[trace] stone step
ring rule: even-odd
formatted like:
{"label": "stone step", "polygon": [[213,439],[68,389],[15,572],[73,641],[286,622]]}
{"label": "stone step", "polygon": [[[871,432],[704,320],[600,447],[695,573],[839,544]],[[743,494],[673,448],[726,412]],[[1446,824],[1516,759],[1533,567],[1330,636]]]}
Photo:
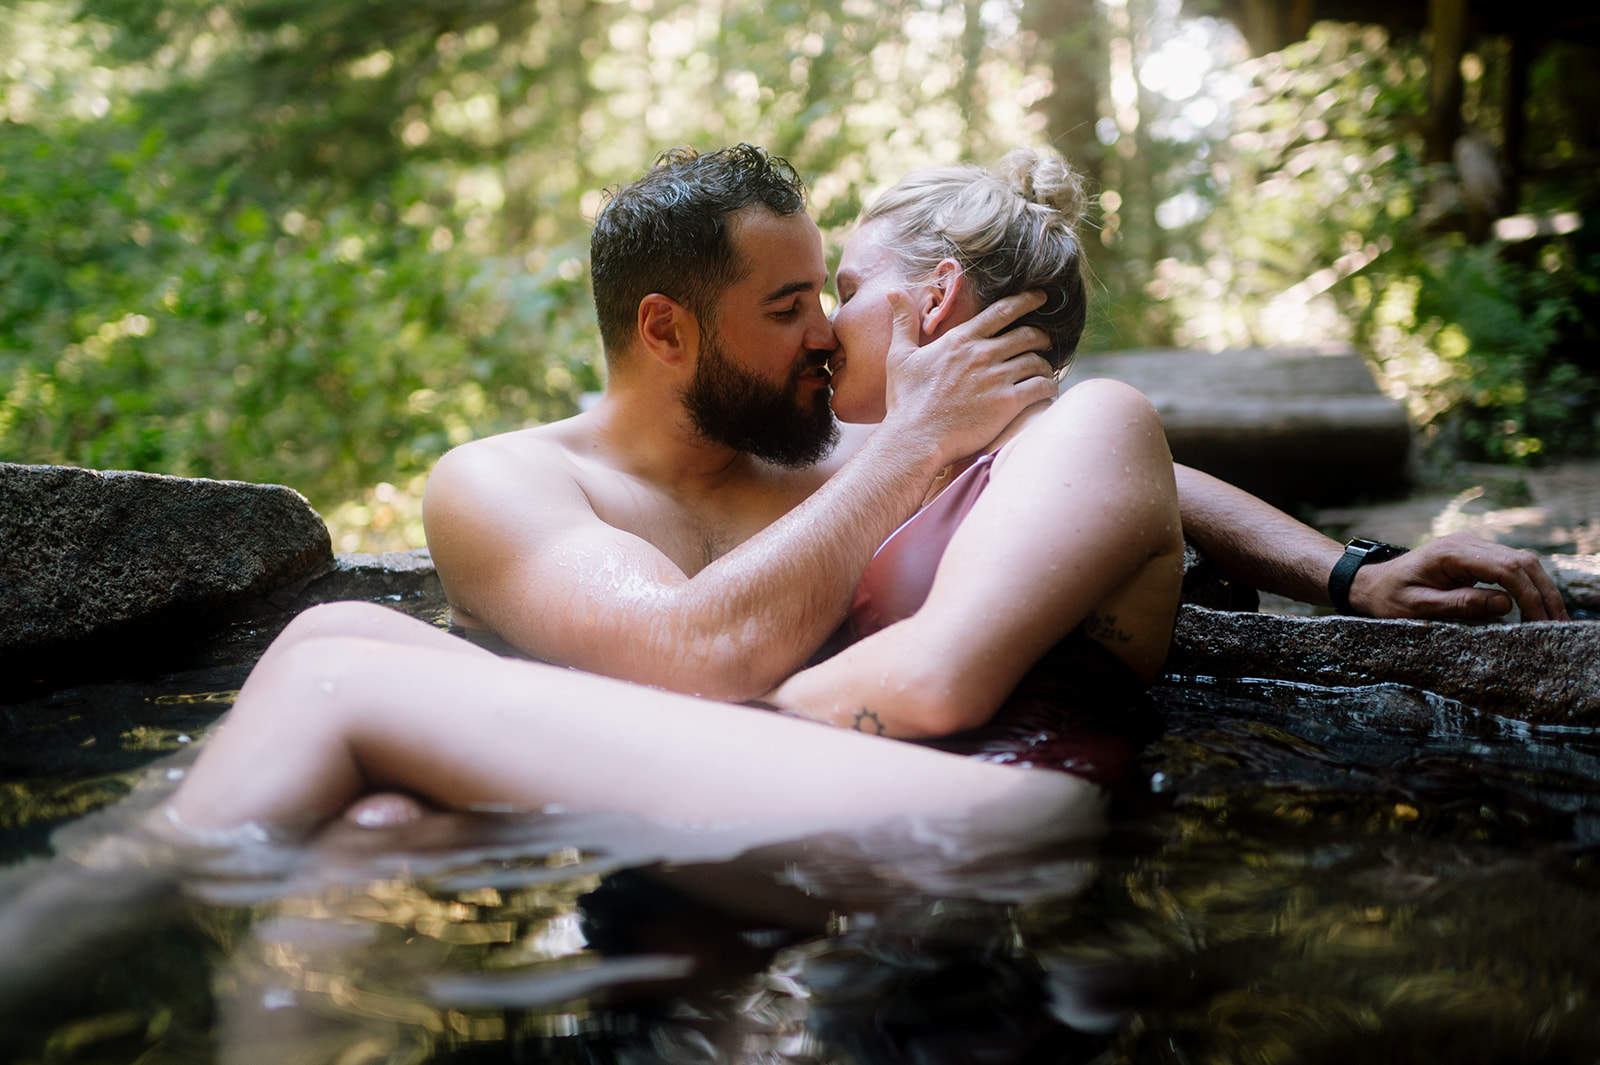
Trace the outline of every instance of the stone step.
{"label": "stone step", "polygon": [[1145,392],[1160,413],[1176,460],[1224,479],[1283,507],[1309,502],[1325,505],[1396,492],[1404,487],[1411,431],[1402,404],[1382,394],[1363,360],[1351,350],[1249,348],[1214,353],[1177,349],[1121,352],[1080,356],[1066,385],[1097,376],[1121,380]]}

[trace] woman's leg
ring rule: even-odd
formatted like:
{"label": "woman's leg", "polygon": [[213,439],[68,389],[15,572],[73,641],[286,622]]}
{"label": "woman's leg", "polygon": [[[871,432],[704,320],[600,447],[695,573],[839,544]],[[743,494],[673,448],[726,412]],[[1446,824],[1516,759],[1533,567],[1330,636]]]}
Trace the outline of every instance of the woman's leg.
{"label": "woman's leg", "polygon": [[[368,602],[348,601],[317,605],[302,612],[280,633],[258,662],[252,675],[271,675],[279,658],[293,647],[312,640],[334,637],[356,637],[396,644],[450,651],[479,658],[494,657],[490,651],[395,610]],[[412,822],[424,816],[427,810],[411,795],[390,792],[365,794],[344,810],[342,816],[352,824],[365,828],[383,828]]]}
{"label": "woman's leg", "polygon": [[909,737],[947,734],[985,724],[1026,672],[1055,644],[1081,623],[1142,676],[1157,673],[1170,641],[1181,581],[1182,538],[1170,455],[1158,416],[1143,395],[1114,381],[1090,381],[1072,388],[1033,421],[996,456],[988,485],[949,540],[927,599],[913,616],[883,629],[785,683],[770,697],[780,705],[831,723]]}
{"label": "woman's leg", "polygon": [[304,610],[289,623],[258,661],[256,669],[271,668],[276,658],[292,647],[309,640],[333,637],[355,637],[456,652],[480,657],[493,656],[491,652],[413,617],[374,603],[354,601],[345,601],[317,605]]}
{"label": "woman's leg", "polygon": [[1095,831],[1099,803],[1093,788],[1063,775],[1008,769],[737,706],[688,697],[542,664],[461,654],[451,649],[334,636],[299,641],[252,675],[230,716],[210,739],[170,806],[178,826],[204,832],[254,824],[309,831],[370,791],[400,788],[448,809],[490,804],[629,812],[687,824],[757,824],[794,833],[861,826],[902,816],[961,819],[975,813],[989,829]]}

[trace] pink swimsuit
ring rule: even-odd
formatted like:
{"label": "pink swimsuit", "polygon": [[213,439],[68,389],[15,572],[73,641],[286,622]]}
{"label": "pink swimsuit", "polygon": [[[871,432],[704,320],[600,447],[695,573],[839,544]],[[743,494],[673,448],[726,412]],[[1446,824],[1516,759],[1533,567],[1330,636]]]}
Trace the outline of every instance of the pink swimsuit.
{"label": "pink swimsuit", "polygon": [[986,487],[994,455],[981,455],[935,498],[894,531],[877,550],[858,583],[847,625],[857,640],[913,615],[925,602],[943,555],[954,533]]}
{"label": "pink swimsuit", "polygon": [[[1123,776],[1136,751],[1131,732],[1130,702],[1145,687],[1128,665],[1078,628],[1061,641],[1028,674],[990,723],[969,732],[922,744],[996,763],[1058,769],[1105,784]],[[924,604],[949,541],[989,483],[993,454],[980,456],[941,493],[898,528],[881,544],[857,585],[852,610],[846,622],[813,661],[830,656],[848,645],[912,615]]]}

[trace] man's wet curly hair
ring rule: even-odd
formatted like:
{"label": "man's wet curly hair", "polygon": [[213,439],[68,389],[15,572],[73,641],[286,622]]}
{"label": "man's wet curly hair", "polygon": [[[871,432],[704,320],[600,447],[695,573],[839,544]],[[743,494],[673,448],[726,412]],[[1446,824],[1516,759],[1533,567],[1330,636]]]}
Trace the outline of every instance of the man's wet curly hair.
{"label": "man's wet curly hair", "polygon": [[758,203],[780,216],[792,215],[805,208],[805,186],[789,162],[745,143],[704,154],[683,147],[664,152],[645,175],[631,184],[608,189],[591,237],[592,284],[600,330],[608,362],[620,357],[634,341],[639,302],[647,295],[660,292],[689,309],[702,323],[711,323],[721,294],[747,274],[748,267],[730,241],[729,214]]}

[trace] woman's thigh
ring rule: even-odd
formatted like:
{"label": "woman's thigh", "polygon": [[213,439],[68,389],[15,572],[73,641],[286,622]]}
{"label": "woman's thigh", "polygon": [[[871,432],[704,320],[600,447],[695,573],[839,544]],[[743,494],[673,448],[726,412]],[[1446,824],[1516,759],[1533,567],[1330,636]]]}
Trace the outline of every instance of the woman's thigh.
{"label": "woman's thigh", "polygon": [[541,664],[495,658],[468,659],[451,651],[334,637],[305,643],[286,656],[280,678],[238,708],[201,758],[174,802],[183,824],[220,828],[255,820],[306,825],[327,819],[364,792],[387,789],[407,790],[447,809],[509,804],[529,809],[554,804],[589,810],[626,811],[682,824],[753,824],[799,832],[859,826],[905,817],[984,825],[998,832],[1050,824],[1093,830],[1099,812],[1094,789],[1072,778],[984,764],[916,746]]}
{"label": "woman's thigh", "polygon": [[434,649],[479,657],[493,657],[491,652],[418,619],[374,603],[355,601],[342,601],[313,606],[299,613],[271,644],[258,663],[255,672],[272,669],[276,661],[287,649],[311,640],[345,637],[384,641],[392,644]]}

